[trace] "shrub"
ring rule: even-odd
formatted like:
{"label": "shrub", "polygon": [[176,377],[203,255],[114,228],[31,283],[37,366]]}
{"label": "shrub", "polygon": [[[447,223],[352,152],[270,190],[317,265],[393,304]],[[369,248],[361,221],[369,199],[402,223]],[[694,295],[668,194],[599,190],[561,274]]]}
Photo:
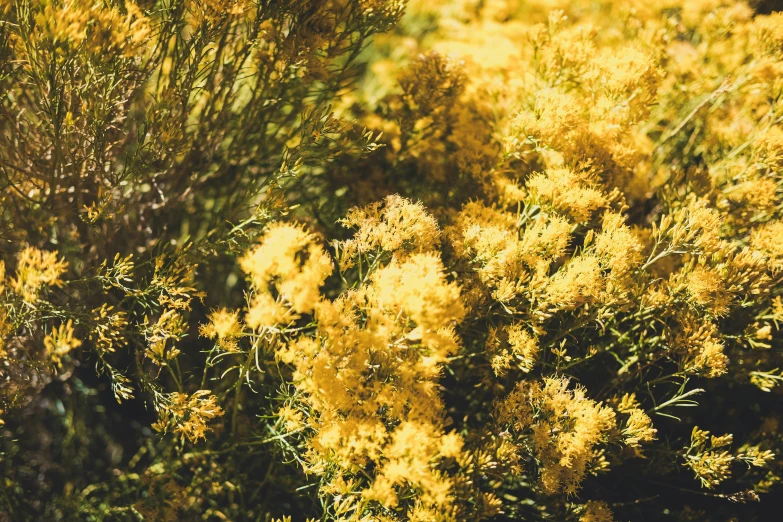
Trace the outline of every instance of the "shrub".
{"label": "shrub", "polygon": [[780,487],[780,414],[783,230],[783,16],[757,14],[744,1],[720,0],[650,2],[465,0],[191,1],[4,0],[0,5],[0,172],[3,258],[0,264],[0,384],[3,488],[0,520],[289,520],[399,521],[526,520],[757,520]]}

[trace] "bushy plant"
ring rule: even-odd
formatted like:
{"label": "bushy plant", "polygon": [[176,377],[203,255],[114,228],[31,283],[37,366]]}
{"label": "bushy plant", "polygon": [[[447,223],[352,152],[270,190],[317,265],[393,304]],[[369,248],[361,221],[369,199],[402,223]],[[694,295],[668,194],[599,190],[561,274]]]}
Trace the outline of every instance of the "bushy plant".
{"label": "bushy plant", "polygon": [[0,186],[3,260],[0,264],[0,402],[2,424],[0,520],[188,520],[459,521],[764,520],[780,489],[783,286],[783,15],[761,15],[741,1],[475,0],[266,0],[182,1],[3,0],[0,4]]}

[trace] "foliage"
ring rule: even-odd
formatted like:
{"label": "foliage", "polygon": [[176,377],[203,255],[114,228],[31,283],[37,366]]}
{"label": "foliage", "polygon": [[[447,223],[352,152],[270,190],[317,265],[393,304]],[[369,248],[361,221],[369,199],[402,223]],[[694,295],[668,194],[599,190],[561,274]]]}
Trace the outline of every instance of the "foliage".
{"label": "foliage", "polygon": [[319,520],[370,521],[555,520],[597,522],[616,520],[754,520],[780,489],[783,286],[783,15],[760,15],[742,1],[474,0],[209,0],[1,0],[0,5],[0,237],[0,419],[1,520]]}

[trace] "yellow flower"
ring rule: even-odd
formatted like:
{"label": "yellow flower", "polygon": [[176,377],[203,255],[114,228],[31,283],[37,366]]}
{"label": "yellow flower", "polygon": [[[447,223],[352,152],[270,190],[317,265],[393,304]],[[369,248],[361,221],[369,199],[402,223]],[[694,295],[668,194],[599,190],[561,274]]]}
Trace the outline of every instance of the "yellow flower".
{"label": "yellow flower", "polygon": [[165,366],[169,360],[176,358],[180,352],[176,346],[171,346],[167,343],[170,340],[178,341],[185,333],[186,329],[186,325],[182,316],[176,310],[170,309],[164,311],[155,323],[150,323],[149,318],[145,317],[144,324],[144,334],[148,344],[145,354],[149,358],[156,364],[160,366]]}
{"label": "yellow flower", "polygon": [[102,58],[117,54],[126,58],[136,56],[145,42],[150,37],[151,29],[149,21],[134,1],[126,0],[124,14],[119,8],[84,0],[41,1],[37,7],[44,5],[35,15],[35,29],[31,36],[36,45],[44,49],[42,42],[47,41],[56,46],[64,46],[74,50],[83,47],[93,58]]}
{"label": "yellow flower", "polygon": [[549,206],[559,212],[570,215],[577,222],[584,222],[590,219],[596,210],[606,205],[608,201],[595,182],[589,172],[577,172],[571,169],[562,167],[550,169],[544,172],[533,175],[527,182],[527,187],[533,200]]}
{"label": "yellow flower", "polygon": [[247,324],[253,329],[293,320],[299,314],[312,312],[320,299],[319,289],[333,270],[333,264],[321,246],[315,243],[315,238],[298,225],[276,223],[270,227],[261,239],[260,244],[240,259],[240,266],[250,279],[254,294],[248,314]]}
{"label": "yellow flower", "polygon": [[612,511],[606,503],[602,501],[588,501],[584,511],[579,518],[579,522],[613,522],[614,519]]}
{"label": "yellow flower", "polygon": [[632,447],[639,447],[641,442],[649,442],[654,440],[657,430],[652,427],[652,421],[648,415],[642,410],[638,408],[633,408],[627,411],[629,416],[622,431],[625,443]]}
{"label": "yellow flower", "polygon": [[167,397],[166,401],[159,406],[159,419],[152,427],[158,431],[172,430],[195,444],[200,438],[206,438],[206,433],[209,429],[207,422],[225,413],[217,403],[217,397],[208,390],[199,390],[190,395],[177,392],[172,393]]}
{"label": "yellow flower", "polygon": [[186,9],[192,14],[193,21],[197,26],[205,23],[216,24],[225,19],[229,19],[253,14],[254,4],[249,0],[186,0],[185,5]]}
{"label": "yellow flower", "polygon": [[95,322],[95,326],[90,334],[90,339],[94,344],[96,350],[101,354],[105,354],[114,352],[117,345],[125,340],[125,330],[128,325],[127,314],[121,311],[115,312],[114,307],[104,304],[100,307],[93,310],[93,318]]}
{"label": "yellow flower", "polygon": [[595,256],[584,254],[571,259],[569,263],[554,275],[546,288],[545,302],[550,308],[559,309],[572,309],[585,303],[589,303],[599,300],[604,290],[604,282],[599,261]]}
{"label": "yellow flower", "polygon": [[241,336],[242,332],[242,327],[239,321],[239,313],[222,308],[213,312],[209,316],[210,322],[200,326],[199,331],[202,336],[212,339],[216,339],[219,347],[225,351],[234,352],[238,350],[237,338]]}
{"label": "yellow flower", "polygon": [[725,315],[728,311],[728,307],[730,300],[730,296],[726,294],[724,282],[719,273],[711,269],[704,266],[698,266],[686,275],[687,282],[686,287],[688,292],[693,302],[710,310],[717,316]]}
{"label": "yellow flower", "polygon": [[753,248],[763,253],[767,258],[771,268],[778,270],[783,269],[783,221],[779,220],[775,220],[767,223],[753,230],[750,239],[750,243]]}
{"label": "yellow flower", "polygon": [[597,447],[616,425],[615,414],[612,409],[595,402],[586,397],[586,389],[577,386],[573,391],[568,389],[569,382],[567,378],[547,377],[543,383],[524,381],[519,383],[513,392],[498,404],[496,411],[497,418],[504,425],[510,426],[514,433],[522,434],[530,431],[530,442],[542,466],[540,479],[543,490],[550,493],[563,492],[571,494],[576,492],[589,464],[594,458]]}
{"label": "yellow flower", "polygon": [[348,215],[341,221],[344,226],[358,229],[353,238],[340,244],[342,252],[340,263],[341,270],[346,270],[355,264],[358,257],[373,252],[386,252],[392,254],[393,258],[400,259],[413,253],[431,252],[437,249],[440,243],[440,233],[437,222],[424,208],[421,203],[414,203],[397,195],[390,195],[384,199],[383,203],[376,203],[364,208],[355,208],[349,211]]}
{"label": "yellow flower", "polygon": [[40,289],[45,286],[59,286],[63,283],[60,278],[67,269],[69,263],[57,259],[57,253],[42,251],[33,247],[27,247],[19,254],[15,280],[11,281],[11,288],[27,302],[33,302],[37,299]]}
{"label": "yellow flower", "polygon": [[74,337],[73,322],[69,319],[66,323],[62,324],[58,327],[54,327],[50,333],[44,339],[44,343],[49,359],[56,365],[61,366],[62,357],[69,353],[74,349],[80,346],[82,342]]}

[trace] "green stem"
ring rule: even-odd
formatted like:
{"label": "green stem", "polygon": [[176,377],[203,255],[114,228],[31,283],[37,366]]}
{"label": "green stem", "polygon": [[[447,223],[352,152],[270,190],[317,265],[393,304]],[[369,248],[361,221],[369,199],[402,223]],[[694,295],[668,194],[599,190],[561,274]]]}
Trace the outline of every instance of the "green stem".
{"label": "green stem", "polygon": [[241,370],[234,388],[235,397],[231,425],[232,439],[236,441],[238,416],[241,395],[241,391],[242,383],[245,378],[254,359],[254,350],[251,350]]}
{"label": "green stem", "polygon": [[183,391],[180,379],[179,379],[174,371],[171,367],[171,365],[167,364],[166,367],[168,371],[175,383],[177,387],[178,392],[182,393]]}

